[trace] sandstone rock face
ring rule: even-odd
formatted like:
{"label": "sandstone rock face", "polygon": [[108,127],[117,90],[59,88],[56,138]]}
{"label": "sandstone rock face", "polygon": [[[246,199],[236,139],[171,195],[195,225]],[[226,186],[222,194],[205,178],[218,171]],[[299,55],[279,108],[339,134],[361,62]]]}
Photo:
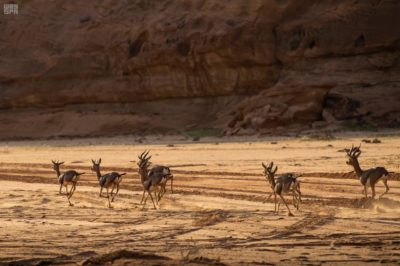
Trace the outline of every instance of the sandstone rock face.
{"label": "sandstone rock face", "polygon": [[[0,138],[105,135],[145,132],[183,131],[188,127],[223,127],[227,134],[279,133],[312,129],[344,128],[348,125],[369,125],[375,127],[399,127],[400,121],[400,1],[376,0],[354,1],[241,0],[233,1],[198,0],[75,1],[52,1],[36,0],[20,3],[19,15],[0,15],[0,52],[0,111]],[[28,121],[35,121],[29,132],[25,131]]]}

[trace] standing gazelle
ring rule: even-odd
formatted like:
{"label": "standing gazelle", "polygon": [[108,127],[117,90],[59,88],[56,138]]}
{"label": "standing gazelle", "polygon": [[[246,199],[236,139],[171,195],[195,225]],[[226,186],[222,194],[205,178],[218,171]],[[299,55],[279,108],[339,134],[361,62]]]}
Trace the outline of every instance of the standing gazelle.
{"label": "standing gazelle", "polygon": [[283,196],[284,193],[292,192],[293,196],[293,204],[297,210],[299,207],[301,200],[300,182],[297,179],[292,173],[289,173],[281,175],[276,178],[275,177],[278,168],[276,165],[274,170],[272,161],[267,167],[263,162],[262,165],[264,169],[264,173],[273,191],[274,197],[275,208],[275,212],[279,212],[279,204],[277,210],[277,194],[282,199],[288,210],[288,215],[293,216]]}
{"label": "standing gazelle", "polygon": [[[101,175],[100,165],[101,163],[101,157],[96,163],[96,161],[92,159],[93,166],[92,166],[91,170],[95,172],[99,181],[100,189],[99,197],[102,197],[102,192],[103,188],[106,188],[108,203],[108,207],[111,208],[111,202],[113,202],[115,198],[119,191],[119,186],[122,180],[122,176],[123,176],[127,173],[118,174],[120,173],[114,172],[108,173],[104,175]],[[111,199],[110,197],[109,190],[112,186],[111,193]],[[116,191],[114,195],[113,194],[115,187]]]}
{"label": "standing gazelle", "polygon": [[[60,162],[58,161],[56,162],[52,160],[53,166],[53,168],[56,172],[59,184],[60,184],[60,188],[59,192],[61,195],[61,190],[64,185],[66,189],[66,195],[70,206],[74,206],[73,205],[70,200],[70,199],[75,191],[77,182],[78,182],[80,176],[84,174],[85,173],[79,173],[74,170],[69,170],[62,174],[61,175],[60,169],[60,165],[61,165],[65,162]],[[71,188],[69,192],[68,191],[68,185],[71,185]]]}
{"label": "standing gazelle", "polygon": [[375,196],[375,186],[381,179],[384,185],[385,185],[386,189],[384,193],[380,195],[380,199],[384,195],[389,191],[389,187],[387,181],[389,174],[387,170],[383,167],[379,167],[373,168],[366,170],[362,170],[359,164],[358,159],[361,153],[360,146],[356,147],[353,146],[349,151],[346,151],[348,158],[347,164],[353,166],[354,169],[357,175],[360,179],[360,181],[364,188],[364,194],[367,199],[367,188],[370,184],[372,193],[373,200]]}

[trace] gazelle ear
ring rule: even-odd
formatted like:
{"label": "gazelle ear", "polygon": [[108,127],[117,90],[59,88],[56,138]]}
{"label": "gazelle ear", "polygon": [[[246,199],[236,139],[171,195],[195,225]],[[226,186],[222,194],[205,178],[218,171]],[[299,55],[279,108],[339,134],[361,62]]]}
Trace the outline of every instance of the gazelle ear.
{"label": "gazelle ear", "polygon": [[101,158],[99,158],[98,163],[99,165],[101,162]]}
{"label": "gazelle ear", "polygon": [[94,165],[95,163],[95,162],[92,158],[91,160]]}
{"label": "gazelle ear", "polygon": [[57,163],[53,160],[50,161],[54,164],[55,164]]}
{"label": "gazelle ear", "polygon": [[274,175],[277,171],[278,169],[278,166],[276,166],[274,172],[273,170]]}
{"label": "gazelle ear", "polygon": [[262,161],[262,165],[264,169],[268,168],[266,166]]}

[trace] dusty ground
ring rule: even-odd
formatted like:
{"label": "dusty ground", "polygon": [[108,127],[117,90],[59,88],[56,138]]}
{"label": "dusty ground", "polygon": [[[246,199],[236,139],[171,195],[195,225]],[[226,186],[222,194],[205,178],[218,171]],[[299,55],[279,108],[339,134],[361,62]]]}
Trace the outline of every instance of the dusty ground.
{"label": "dusty ground", "polygon": [[[361,186],[356,178],[349,173],[352,169],[346,165],[344,153],[338,151],[361,141],[362,137],[348,137],[331,140],[279,139],[275,145],[269,140],[257,139],[228,142],[218,139],[210,140],[206,143],[192,143],[177,139],[134,145],[130,139],[51,141],[0,143],[0,262],[19,261],[23,264],[46,262],[60,263],[105,262],[119,264],[135,262],[145,264],[157,263],[228,264],[321,264],[325,265],[376,264],[384,262],[395,265],[400,264],[400,184],[399,180],[400,136],[381,137],[381,144],[363,144],[360,162],[363,168],[381,165],[394,172],[389,182],[390,192],[384,199],[371,202],[362,202]],[[262,203],[270,190],[262,174],[261,161],[278,163],[280,173],[290,171],[301,173],[302,190],[304,201],[300,211],[293,210],[295,217],[288,217],[284,207],[278,216],[273,211],[273,202]],[[143,149],[151,149],[153,162],[172,166],[175,177],[174,195],[168,190],[157,211],[150,204],[142,211],[139,203],[142,191],[134,161]],[[123,182],[123,187],[112,209],[106,208],[106,199],[98,197],[98,188],[94,174],[89,171],[90,159],[100,157],[103,161],[103,172],[114,170],[128,173]],[[65,160],[64,168],[88,172],[83,177],[72,200],[75,206],[69,208],[65,195],[59,195],[56,176],[51,168],[50,159]],[[383,193],[383,185],[379,184],[376,191]],[[100,256],[111,252],[117,252],[104,257]],[[147,257],[140,253],[153,254]],[[137,254],[128,251],[142,252]]]}

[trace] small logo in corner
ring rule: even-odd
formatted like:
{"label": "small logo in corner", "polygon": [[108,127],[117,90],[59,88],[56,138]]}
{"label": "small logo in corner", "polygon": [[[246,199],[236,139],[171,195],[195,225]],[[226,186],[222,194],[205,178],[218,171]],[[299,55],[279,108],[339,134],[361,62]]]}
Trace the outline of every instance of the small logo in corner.
{"label": "small logo in corner", "polygon": [[18,4],[8,3],[6,5],[5,3],[3,7],[4,11],[4,14],[7,15],[18,15]]}

